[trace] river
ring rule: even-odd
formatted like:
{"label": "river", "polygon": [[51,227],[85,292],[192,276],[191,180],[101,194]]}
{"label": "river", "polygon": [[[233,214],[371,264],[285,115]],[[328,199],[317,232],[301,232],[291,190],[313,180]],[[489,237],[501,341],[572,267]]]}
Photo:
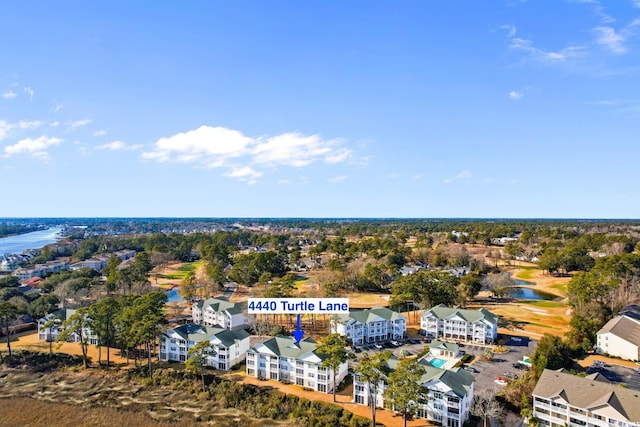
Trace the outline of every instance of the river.
{"label": "river", "polygon": [[49,244],[57,242],[60,238],[59,234],[63,229],[60,227],[52,227],[47,229],[13,236],[2,238],[0,238],[0,256],[7,254],[19,254],[31,249],[39,249]]}

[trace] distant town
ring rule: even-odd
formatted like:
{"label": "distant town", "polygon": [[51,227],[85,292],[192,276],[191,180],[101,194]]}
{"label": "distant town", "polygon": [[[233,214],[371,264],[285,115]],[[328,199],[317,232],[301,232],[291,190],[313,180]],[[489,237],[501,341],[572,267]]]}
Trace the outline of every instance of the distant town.
{"label": "distant town", "polygon": [[[0,329],[4,337],[0,352],[8,391],[20,360],[48,357],[54,367],[49,375],[75,375],[65,368],[75,364],[91,372],[129,373],[148,386],[195,392],[192,412],[178,409],[159,418],[157,410],[137,411],[158,421],[195,422],[207,414],[206,400],[240,410],[248,422],[265,418],[294,425],[440,425],[454,427],[469,425],[610,426],[640,427],[640,222],[629,220],[381,219],[153,219],[12,219],[0,221]],[[350,309],[344,314],[304,314],[304,301],[290,314],[250,314],[249,298],[346,298]],[[291,396],[290,409],[269,409],[278,396]],[[295,410],[307,400],[323,406],[317,413]],[[230,394],[243,396],[235,404]]]}

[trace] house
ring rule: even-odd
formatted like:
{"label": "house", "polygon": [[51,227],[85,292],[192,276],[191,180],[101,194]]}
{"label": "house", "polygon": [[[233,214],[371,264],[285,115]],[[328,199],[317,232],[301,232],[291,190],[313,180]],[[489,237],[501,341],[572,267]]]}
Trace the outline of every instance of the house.
{"label": "house", "polygon": [[405,336],[406,330],[406,318],[400,314],[387,308],[379,307],[375,307],[371,309],[356,311],[350,311],[349,314],[338,315],[331,319],[330,326],[330,332],[339,334],[345,336],[355,345],[360,345],[371,343],[383,342],[396,339],[401,339]]}
{"label": "house", "polygon": [[[317,353],[317,344],[310,337],[297,343],[293,337],[277,336],[251,348],[246,354],[246,375],[261,378],[289,382],[324,393],[332,393],[334,386],[333,372],[329,369],[321,366],[324,357]],[[335,380],[335,384],[340,384],[347,374],[348,365],[346,361],[339,366]]]}
{"label": "house", "polygon": [[[424,390],[423,396],[418,399],[416,415],[443,426],[460,427],[469,419],[469,414],[473,399],[474,391],[474,380],[473,376],[460,368],[442,369],[434,367],[423,358],[418,362],[424,366],[426,372],[422,377],[420,382]],[[361,380],[356,372],[354,374],[353,401],[358,404],[368,405],[370,401],[369,385]],[[378,385],[377,393],[375,397],[376,406],[385,408],[384,393],[387,383],[384,379]],[[392,356],[387,362],[384,370],[387,375],[398,367],[399,360]]]}
{"label": "house", "polygon": [[497,338],[498,320],[498,316],[483,308],[476,310],[450,308],[441,304],[426,311],[421,317],[420,330],[421,334],[431,337],[474,342],[486,344],[493,343]]}
{"label": "house", "polygon": [[460,353],[459,347],[456,343],[451,343],[435,340],[428,344],[430,350],[429,354],[436,357],[457,358]]}
{"label": "house", "polygon": [[[44,317],[38,320],[38,339],[46,341],[55,341],[60,333],[63,329],[63,322],[73,315],[77,311],[74,309],[64,309],[48,314]],[[89,344],[97,346],[98,338],[89,327],[82,330],[82,334]],[[75,332],[71,334],[70,342],[80,342],[80,336]],[[48,327],[46,325],[49,320],[53,320],[54,321],[52,325]]]}
{"label": "house", "polygon": [[205,365],[221,370],[229,370],[234,366],[240,363],[245,359],[245,355],[250,346],[250,335],[244,330],[231,331],[220,327],[210,327],[193,324],[185,324],[172,329],[160,335],[160,360],[167,361],[186,361],[188,357],[188,351],[201,341],[208,341],[215,354],[207,357]]}
{"label": "house", "polygon": [[598,427],[618,426],[623,427],[640,427],[640,395],[637,390],[630,389],[611,384],[606,381],[575,376],[561,370],[557,371],[545,369],[542,374],[533,392],[533,415],[539,422],[539,426],[575,426]]}
{"label": "house", "polygon": [[597,336],[596,351],[599,353],[606,353],[610,355],[634,361],[640,361],[640,305],[630,305],[625,307],[613,318],[608,322],[598,331]]}
{"label": "house", "polygon": [[210,298],[206,300],[197,302],[192,307],[192,317],[195,324],[207,326],[213,326],[218,325],[224,328],[232,330],[243,329],[249,327],[249,319],[247,313],[247,302],[241,302],[233,303],[222,297]]}
{"label": "house", "polygon": [[52,261],[48,261],[43,264],[37,264],[33,266],[29,267],[21,267],[15,270],[12,274],[17,277],[20,281],[24,281],[36,277],[43,277],[48,274],[55,273],[65,270],[69,270],[70,266],[68,261],[62,261],[54,260]]}

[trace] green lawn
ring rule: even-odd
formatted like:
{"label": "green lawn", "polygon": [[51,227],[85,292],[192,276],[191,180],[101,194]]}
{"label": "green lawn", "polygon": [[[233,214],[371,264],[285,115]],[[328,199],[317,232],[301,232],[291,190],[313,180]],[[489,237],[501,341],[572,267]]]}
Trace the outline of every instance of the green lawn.
{"label": "green lawn", "polygon": [[204,260],[200,260],[198,261],[186,263],[176,269],[182,272],[193,272],[197,270],[198,268],[204,264]]}
{"label": "green lawn", "polygon": [[533,275],[538,269],[534,267],[520,267],[523,269],[516,276],[517,279],[526,280],[531,280],[533,277]]}
{"label": "green lawn", "polygon": [[538,307],[549,308],[558,308],[566,306],[567,305],[563,303],[558,301],[536,300],[521,300],[520,303]]}

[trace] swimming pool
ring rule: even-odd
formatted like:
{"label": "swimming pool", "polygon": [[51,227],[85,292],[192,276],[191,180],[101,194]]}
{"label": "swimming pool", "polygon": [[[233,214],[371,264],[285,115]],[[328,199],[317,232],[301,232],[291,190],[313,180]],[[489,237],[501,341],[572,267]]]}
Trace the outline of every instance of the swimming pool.
{"label": "swimming pool", "polygon": [[429,362],[431,365],[437,368],[442,368],[443,366],[446,362],[446,360],[438,358],[432,358]]}

